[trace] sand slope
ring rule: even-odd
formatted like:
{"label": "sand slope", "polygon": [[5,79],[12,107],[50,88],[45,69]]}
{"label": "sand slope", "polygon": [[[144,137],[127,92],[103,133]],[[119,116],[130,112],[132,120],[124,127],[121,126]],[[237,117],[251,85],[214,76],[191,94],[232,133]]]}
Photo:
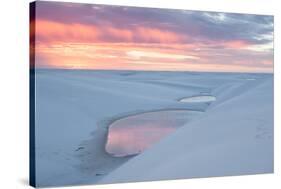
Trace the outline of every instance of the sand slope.
{"label": "sand slope", "polygon": [[264,173],[269,173],[273,172],[273,111],[272,80],[270,79],[245,92],[239,88],[231,94],[240,94],[215,106],[207,112],[206,116],[184,127],[179,129],[156,145],[128,162],[102,180],[102,183],[115,182],[127,182],[143,180],[149,181],[150,180],[173,179],[202,177]]}

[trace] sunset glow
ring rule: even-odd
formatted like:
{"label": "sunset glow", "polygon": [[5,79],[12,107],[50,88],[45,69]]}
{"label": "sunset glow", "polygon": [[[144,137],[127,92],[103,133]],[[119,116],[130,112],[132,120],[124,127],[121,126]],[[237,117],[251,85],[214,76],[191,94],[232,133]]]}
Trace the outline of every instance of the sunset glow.
{"label": "sunset glow", "polygon": [[143,8],[98,5],[51,2],[37,2],[35,25],[35,39],[36,68],[75,69],[134,70],[145,70],[192,71],[263,72],[273,72],[273,16],[220,13]]}

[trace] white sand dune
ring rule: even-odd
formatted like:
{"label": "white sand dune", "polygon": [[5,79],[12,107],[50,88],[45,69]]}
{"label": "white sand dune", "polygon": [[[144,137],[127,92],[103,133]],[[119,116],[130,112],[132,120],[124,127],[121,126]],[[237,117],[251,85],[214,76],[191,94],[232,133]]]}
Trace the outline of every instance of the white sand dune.
{"label": "white sand dune", "polygon": [[143,181],[171,179],[233,175],[265,173],[269,173],[273,172],[273,126],[272,79],[243,94],[209,110],[206,116],[179,129],[174,133],[146,151],[128,162],[102,180],[102,183],[115,182],[129,182],[142,180]]}
{"label": "white sand dune", "polygon": [[[272,74],[233,74],[174,72],[145,72],[123,71],[76,71],[54,70],[36,70],[36,176],[37,186],[48,186],[124,182],[201,177],[245,174],[266,173],[273,171],[273,91]],[[104,148],[107,132],[107,127],[112,121],[128,115],[149,111],[171,109],[183,108],[204,111],[204,116],[189,123],[168,136],[139,155],[125,158],[115,158],[106,153]],[[203,103],[180,103],[178,99],[191,96],[195,96],[207,92],[217,98],[212,104]],[[255,78],[255,80],[248,80],[243,78]]]}

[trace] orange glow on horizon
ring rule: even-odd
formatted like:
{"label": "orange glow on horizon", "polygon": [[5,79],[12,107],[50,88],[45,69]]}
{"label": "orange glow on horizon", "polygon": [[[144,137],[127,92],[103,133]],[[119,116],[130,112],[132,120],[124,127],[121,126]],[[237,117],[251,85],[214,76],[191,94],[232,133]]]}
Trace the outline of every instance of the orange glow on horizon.
{"label": "orange glow on horizon", "polygon": [[[258,72],[262,71],[273,72],[272,64],[273,60],[260,60],[260,67],[253,68],[249,62],[245,61],[234,61],[227,64],[221,64],[216,61],[217,57],[209,52],[213,47],[207,43],[199,42],[183,42],[193,38],[187,35],[189,34],[184,35],[167,30],[161,30],[158,28],[138,26],[131,28],[117,28],[106,24],[101,27],[90,25],[75,23],[64,23],[41,19],[36,20],[36,29],[35,33],[36,37],[36,67],[41,68],[83,69],[133,70],[151,70],[158,71],[162,70],[175,71],[181,71],[185,70],[192,71],[217,71]],[[221,46],[221,51],[224,49],[232,49],[236,51],[242,50],[250,52],[251,54],[252,50],[246,49],[252,45],[242,40],[235,40],[226,42],[218,42],[215,44]],[[221,58],[232,55],[225,52],[221,52]]]}

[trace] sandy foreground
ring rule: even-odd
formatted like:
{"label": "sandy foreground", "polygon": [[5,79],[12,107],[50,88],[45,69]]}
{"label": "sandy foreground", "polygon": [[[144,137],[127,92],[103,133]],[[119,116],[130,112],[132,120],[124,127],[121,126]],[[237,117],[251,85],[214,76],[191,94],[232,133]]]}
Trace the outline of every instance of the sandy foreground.
{"label": "sandy foreground", "polygon": [[[36,178],[37,186],[56,186],[143,181],[231,175],[269,173],[273,172],[273,74],[267,74],[176,72],[115,71],[49,70],[36,70]],[[105,150],[106,137],[109,124],[121,118],[140,113],[167,109],[185,109],[205,112],[199,118],[193,120],[169,135],[139,155],[126,157],[111,157]],[[216,97],[216,101],[209,103],[184,103],[179,100],[185,97],[194,96],[202,94],[209,94]]]}

